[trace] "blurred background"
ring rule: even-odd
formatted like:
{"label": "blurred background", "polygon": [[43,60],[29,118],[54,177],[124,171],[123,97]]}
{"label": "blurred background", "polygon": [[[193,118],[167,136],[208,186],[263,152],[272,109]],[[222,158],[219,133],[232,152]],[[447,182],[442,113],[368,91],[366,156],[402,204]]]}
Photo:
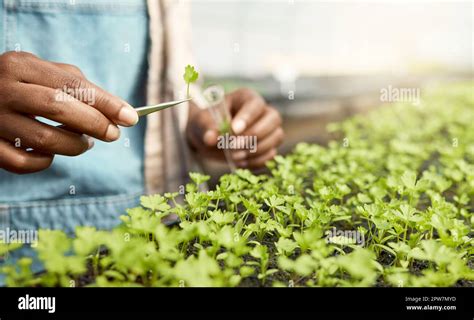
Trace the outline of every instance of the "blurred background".
{"label": "blurred background", "polygon": [[[403,1],[362,1],[274,0],[270,1],[258,0],[192,0],[191,5],[192,11],[193,49],[201,74],[205,76],[207,82],[222,83],[229,91],[242,86],[252,87],[257,90],[283,114],[286,140],[280,151],[285,154],[299,141],[325,143],[328,138],[325,128],[326,123],[340,120],[357,112],[365,112],[381,104],[381,90],[388,87],[421,89],[435,83],[473,78],[473,22],[474,10],[472,1]],[[213,171],[224,171],[225,167],[216,167],[212,163]]]}

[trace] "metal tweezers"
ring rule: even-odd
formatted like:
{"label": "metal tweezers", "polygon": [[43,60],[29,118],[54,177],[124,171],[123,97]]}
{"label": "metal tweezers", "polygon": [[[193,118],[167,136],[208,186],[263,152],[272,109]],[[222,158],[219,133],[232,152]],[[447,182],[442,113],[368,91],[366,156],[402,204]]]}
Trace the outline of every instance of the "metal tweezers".
{"label": "metal tweezers", "polygon": [[135,109],[140,117],[143,116],[147,115],[151,113],[163,110],[191,100],[191,97],[187,99],[179,100],[162,103],[161,103],[157,105],[150,106],[146,106],[135,108]]}

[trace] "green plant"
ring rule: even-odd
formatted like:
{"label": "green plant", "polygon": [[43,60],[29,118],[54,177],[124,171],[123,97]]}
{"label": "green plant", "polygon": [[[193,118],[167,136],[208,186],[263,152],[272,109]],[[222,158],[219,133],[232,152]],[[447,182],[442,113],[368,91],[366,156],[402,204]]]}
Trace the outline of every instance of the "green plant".
{"label": "green plant", "polygon": [[219,126],[219,132],[220,134],[225,135],[227,133],[231,134],[231,122],[226,119],[225,118]]}
{"label": "green plant", "polygon": [[199,76],[199,73],[195,70],[194,66],[188,65],[185,67],[185,71],[183,75],[183,78],[187,85],[187,96],[189,99],[189,90],[190,84],[196,82]]}
{"label": "green plant", "polygon": [[[37,252],[46,269],[45,273],[35,276],[27,269],[31,260],[23,259],[16,264],[3,267],[9,285],[62,286],[72,282],[85,286],[404,286],[472,286],[474,282],[472,225],[474,221],[474,97],[471,83],[448,86],[426,93],[420,106],[400,104],[384,107],[365,115],[360,115],[330,127],[338,139],[324,146],[301,143],[287,157],[279,156],[267,164],[272,175],[255,175],[247,170],[238,170],[233,174],[224,174],[212,191],[198,191],[210,177],[191,172],[183,204],[177,200],[178,193],[141,197],[141,207],[131,209],[121,218],[122,224],[110,231],[99,231],[89,227],[77,228],[75,239],[70,239],[59,231],[41,231]],[[161,217],[173,213],[181,219],[179,226],[168,228],[161,223]],[[0,245],[0,253],[17,249],[13,246]]]}

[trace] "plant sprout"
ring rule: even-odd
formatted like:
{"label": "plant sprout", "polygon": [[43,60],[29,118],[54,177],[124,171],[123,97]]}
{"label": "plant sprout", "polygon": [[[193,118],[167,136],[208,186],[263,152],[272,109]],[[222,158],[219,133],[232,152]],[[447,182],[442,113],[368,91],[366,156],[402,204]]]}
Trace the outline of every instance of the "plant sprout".
{"label": "plant sprout", "polygon": [[189,92],[190,84],[196,82],[199,76],[199,73],[195,70],[194,66],[188,65],[185,67],[185,71],[183,75],[183,78],[187,85],[187,96],[189,99]]}

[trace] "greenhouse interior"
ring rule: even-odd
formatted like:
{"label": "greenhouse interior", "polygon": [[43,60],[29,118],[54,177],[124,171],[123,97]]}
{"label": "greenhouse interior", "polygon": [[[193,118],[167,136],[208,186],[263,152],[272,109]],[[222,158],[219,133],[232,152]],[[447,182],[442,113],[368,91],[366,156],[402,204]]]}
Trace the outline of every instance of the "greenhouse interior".
{"label": "greenhouse interior", "polygon": [[[180,294],[197,296],[186,287],[267,287],[296,300],[307,294],[320,297],[324,308],[337,308],[336,299],[354,299],[352,311],[368,311],[361,299],[376,299],[370,308],[414,315],[436,315],[454,319],[459,311],[471,315],[474,280],[474,134],[473,1],[267,0],[0,0],[0,291],[5,302],[0,313],[47,314],[69,312],[74,299],[87,299],[86,310],[139,312],[154,306],[148,291],[120,291],[130,287],[153,287],[151,294],[172,295],[178,309]],[[378,291],[346,291],[345,287],[372,288]],[[108,287],[109,304],[97,288]],[[292,291],[294,287],[312,288],[304,293]],[[176,294],[167,287],[184,288]],[[224,308],[217,302],[208,308]]]}

